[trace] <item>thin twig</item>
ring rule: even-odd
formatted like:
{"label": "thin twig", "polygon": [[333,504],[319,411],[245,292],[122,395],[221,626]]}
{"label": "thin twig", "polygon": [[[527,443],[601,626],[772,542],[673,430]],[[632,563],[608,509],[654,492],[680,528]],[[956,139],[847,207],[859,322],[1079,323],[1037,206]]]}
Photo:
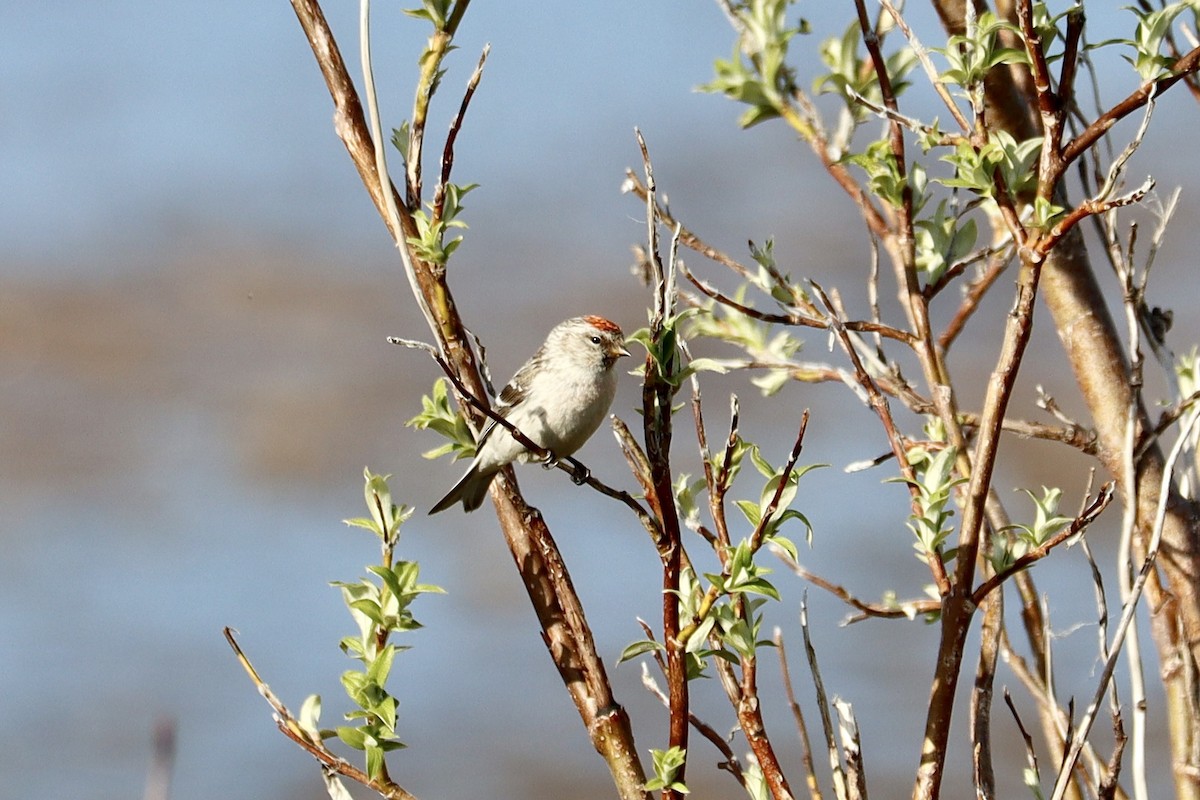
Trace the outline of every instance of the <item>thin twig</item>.
{"label": "thin twig", "polygon": [[432,220],[437,221],[443,217],[446,188],[449,183],[454,160],[454,147],[465,117],[468,107],[482,77],[483,70],[490,51],[490,43],[483,48],[477,65],[468,82],[458,111],[450,126],[444,146],[439,180],[434,192]]}
{"label": "thin twig", "polygon": [[[414,298],[431,330],[440,342],[439,329],[424,293],[419,285],[413,260],[405,237],[399,234],[403,229],[400,213],[389,175],[386,155],[387,143],[383,136],[374,82],[371,52],[370,23],[370,0],[360,0],[360,48],[365,94],[367,101],[367,117],[371,130],[379,194],[382,198],[390,229],[394,232],[394,242],[400,255],[403,267]],[[409,171],[414,163],[418,164],[415,200],[409,197],[409,213],[414,204],[419,205],[419,167],[420,155],[419,151],[409,154]],[[408,190],[414,191],[412,182]]]}
{"label": "thin twig", "polygon": [[944,83],[926,48],[920,43],[901,13],[895,6],[891,0],[880,0],[881,5],[889,13],[908,41],[913,52],[917,57],[931,84],[963,132],[971,131],[971,126],[954,101]]}
{"label": "thin twig", "polygon": [[[722,305],[729,307],[744,315],[764,322],[823,329],[829,329],[829,321],[796,313],[775,314],[758,310],[737,301],[691,273],[687,268],[681,266],[680,270],[686,279],[704,294]],[[847,330],[872,333],[914,346],[917,338],[911,333],[872,321],[849,320],[842,323]]]}
{"label": "thin twig", "polygon": [[834,787],[834,795],[839,798],[846,798],[846,779],[835,743],[828,698],[817,662],[816,652],[811,640],[808,623],[807,594],[801,598],[800,611],[800,621],[806,657],[810,668],[825,740],[829,766]]}
{"label": "thin twig", "polygon": [[781,629],[775,627],[772,640],[778,653],[782,678],[789,707],[792,713],[801,747],[801,757],[809,792],[810,800],[823,800],[814,768],[810,738],[802,710],[795,695]]}
{"label": "thin twig", "polygon": [[[657,364],[648,352],[642,390],[642,411],[648,486],[647,498],[662,534],[657,541],[662,568],[663,641],[667,649],[666,653],[669,706],[669,747],[687,751],[690,706],[685,642],[680,635],[680,604],[678,599],[683,563],[683,544],[673,490],[670,451],[673,431],[672,402],[675,391],[670,372],[678,362],[678,353],[671,344],[672,352],[661,355],[670,364]],[[676,304],[676,285],[678,230],[674,233],[668,262],[664,267],[659,249],[656,189],[652,163],[646,142],[640,130],[634,131],[641,152],[647,191],[646,207],[647,253],[652,274],[653,308],[650,325],[651,353],[663,349],[666,329]],[[678,800],[679,794],[671,785],[663,790],[663,800]],[[686,761],[676,772],[676,782],[685,783]]]}
{"label": "thin twig", "polygon": [[761,547],[764,534],[778,510],[781,497],[789,484],[797,461],[802,451],[804,438],[809,418],[809,408],[802,411],[799,429],[787,461],[782,470],[780,479],[770,500],[761,515],[760,519],[749,540],[749,545],[752,552],[756,551]]}
{"label": "thin twig", "polygon": [[1028,773],[1031,777],[1027,781],[1028,786],[1030,782],[1035,788],[1040,782],[1037,758],[1032,738],[1025,727],[1016,709],[1009,691],[1005,688],[1003,695],[1006,704],[1010,711],[1017,726],[1024,743]]}

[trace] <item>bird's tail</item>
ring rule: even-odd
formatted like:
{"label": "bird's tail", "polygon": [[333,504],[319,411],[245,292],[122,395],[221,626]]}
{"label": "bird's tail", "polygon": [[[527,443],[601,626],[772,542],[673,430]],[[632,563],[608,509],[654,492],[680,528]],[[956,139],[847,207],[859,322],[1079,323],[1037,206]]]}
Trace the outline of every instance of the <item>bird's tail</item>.
{"label": "bird's tail", "polygon": [[473,465],[450,490],[430,511],[431,515],[445,510],[461,501],[465,511],[469,512],[475,510],[482,504],[495,473],[481,473],[477,466]]}

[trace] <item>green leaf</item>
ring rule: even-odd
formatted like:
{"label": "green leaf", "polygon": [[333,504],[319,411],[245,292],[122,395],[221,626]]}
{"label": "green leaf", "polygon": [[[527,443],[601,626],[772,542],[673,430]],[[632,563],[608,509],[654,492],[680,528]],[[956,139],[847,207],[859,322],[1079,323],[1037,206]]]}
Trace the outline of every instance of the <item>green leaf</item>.
{"label": "green leaf", "polygon": [[643,654],[655,651],[665,651],[665,647],[661,643],[651,640],[639,640],[625,647],[618,658],[618,664],[631,660]]}
{"label": "green leaf", "polygon": [[395,737],[395,732],[398,702],[394,696],[388,695],[380,700],[371,708],[371,712],[377,716],[384,727],[388,737]]}
{"label": "green leaf", "polygon": [[358,750],[365,750],[367,746],[367,736],[358,728],[347,726],[339,726],[336,730],[338,738],[349,747]]}
{"label": "green leaf", "polygon": [[434,382],[431,394],[422,397],[422,411],[406,422],[407,426],[422,430],[430,429],[449,440],[447,443],[423,454],[427,458],[434,458],[453,452],[455,459],[473,457],[475,449],[474,437],[465,418],[451,407],[446,380],[439,378]]}
{"label": "green leaf", "polygon": [[753,501],[747,500],[736,500],[735,504],[742,512],[746,517],[751,526],[756,528],[761,518],[761,513],[759,505]]}
{"label": "green leaf", "polygon": [[388,644],[378,653],[368,666],[367,675],[368,679],[381,686],[386,684],[394,659],[396,651],[395,645]]}
{"label": "green leaf", "polygon": [[710,634],[716,623],[716,619],[710,613],[697,627],[684,644],[685,652],[698,654],[702,652]]}
{"label": "green leaf", "polygon": [[365,598],[350,603],[350,607],[362,614],[377,625],[383,623],[383,617],[380,605],[376,600]]}
{"label": "green leaf", "polygon": [[347,693],[351,698],[361,705],[370,681],[366,673],[354,670],[348,670],[343,673],[341,677],[341,682]]}
{"label": "green leaf", "polygon": [[398,128],[393,128],[393,132],[391,141],[393,145],[401,155],[403,161],[407,164],[408,160],[408,150],[410,138],[410,123],[405,119]]}

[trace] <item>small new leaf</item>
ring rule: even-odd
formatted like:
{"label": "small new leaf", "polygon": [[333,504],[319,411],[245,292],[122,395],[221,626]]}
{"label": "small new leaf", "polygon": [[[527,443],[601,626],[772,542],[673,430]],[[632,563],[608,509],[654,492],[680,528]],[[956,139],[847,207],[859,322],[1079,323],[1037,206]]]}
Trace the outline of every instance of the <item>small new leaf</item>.
{"label": "small new leaf", "polygon": [[690,790],[682,783],[675,779],[686,761],[686,750],[678,747],[673,747],[667,750],[651,749],[654,773],[655,777],[649,780],[645,785],[646,791],[656,791],[668,788],[686,795]]}
{"label": "small new leaf", "polygon": [[661,643],[650,640],[641,640],[633,643],[624,648],[618,659],[618,664],[631,660],[643,654],[659,650],[665,650],[665,648]]}

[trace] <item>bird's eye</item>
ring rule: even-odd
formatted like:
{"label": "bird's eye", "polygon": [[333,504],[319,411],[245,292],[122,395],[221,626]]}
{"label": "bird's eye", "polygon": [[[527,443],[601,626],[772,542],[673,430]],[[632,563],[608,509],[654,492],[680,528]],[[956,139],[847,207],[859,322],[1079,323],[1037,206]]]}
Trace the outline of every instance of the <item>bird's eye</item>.
{"label": "bird's eye", "polygon": [[598,335],[593,335],[590,339],[592,343],[597,345],[601,344],[601,337]]}

